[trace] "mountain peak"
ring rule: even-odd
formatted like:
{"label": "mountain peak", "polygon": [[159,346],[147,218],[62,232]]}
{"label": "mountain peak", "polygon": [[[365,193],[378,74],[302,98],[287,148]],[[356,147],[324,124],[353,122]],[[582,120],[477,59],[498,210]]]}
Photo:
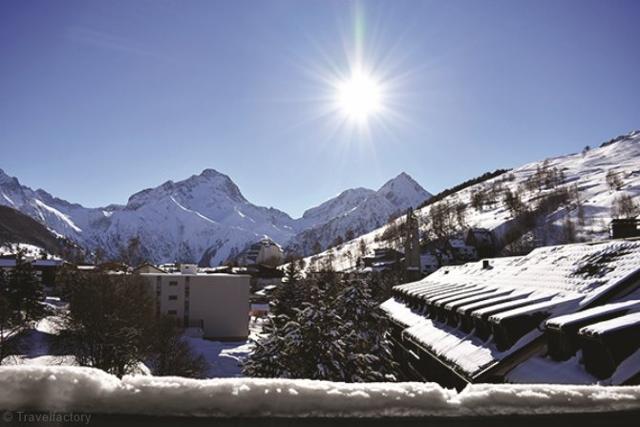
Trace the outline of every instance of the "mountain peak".
{"label": "mountain peak", "polygon": [[396,207],[416,207],[430,197],[432,196],[407,173],[403,171],[394,178],[386,182],[377,192],[379,194],[383,196]]}
{"label": "mountain peak", "polygon": [[18,179],[7,174],[1,169],[0,170],[0,184],[9,184],[13,187],[17,187],[20,186]]}
{"label": "mountain peak", "polygon": [[212,168],[206,168],[201,172],[200,176],[204,177],[211,178],[219,176],[224,176],[223,174]]}

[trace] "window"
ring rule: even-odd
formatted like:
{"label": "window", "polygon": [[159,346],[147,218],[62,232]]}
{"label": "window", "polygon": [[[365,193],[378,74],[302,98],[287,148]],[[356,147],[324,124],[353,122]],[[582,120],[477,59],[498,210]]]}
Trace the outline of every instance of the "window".
{"label": "window", "polygon": [[169,295],[168,299],[171,300],[177,300],[178,296],[177,298],[177,295]]}
{"label": "window", "polygon": [[169,286],[177,286],[178,284],[178,282],[176,281],[170,281],[169,284]]}

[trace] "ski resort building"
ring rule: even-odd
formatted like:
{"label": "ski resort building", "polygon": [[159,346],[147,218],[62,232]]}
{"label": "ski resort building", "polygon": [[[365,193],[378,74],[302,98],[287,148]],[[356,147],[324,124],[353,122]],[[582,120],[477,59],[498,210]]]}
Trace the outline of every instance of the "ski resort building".
{"label": "ski resort building", "polygon": [[245,266],[250,265],[259,265],[264,264],[274,266],[280,265],[284,259],[284,253],[281,247],[271,239],[265,238],[251,245],[248,250],[242,253],[238,258],[240,264]]}
{"label": "ski resort building", "polygon": [[246,339],[248,335],[250,276],[234,274],[199,274],[195,266],[184,265],[179,273],[139,273],[146,278],[154,289],[156,312],[160,314],[174,316],[186,328],[200,328],[205,338],[221,340],[235,340]]}
{"label": "ski resort building", "polygon": [[640,240],[617,240],[539,248],[524,256],[488,259],[456,266],[445,266],[420,281],[394,287],[392,297],[380,306],[390,319],[395,356],[410,379],[436,381],[445,386],[463,388],[467,383],[484,382],[605,384],[640,384]]}

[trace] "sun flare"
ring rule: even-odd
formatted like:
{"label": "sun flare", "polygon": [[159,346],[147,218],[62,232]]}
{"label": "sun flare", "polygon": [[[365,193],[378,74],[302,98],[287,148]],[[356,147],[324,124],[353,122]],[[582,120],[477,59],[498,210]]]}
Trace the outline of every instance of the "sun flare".
{"label": "sun flare", "polygon": [[349,78],[338,83],[337,86],[337,104],[340,110],[349,118],[358,121],[366,121],[367,118],[381,111],[383,98],[381,84],[374,78],[365,72],[357,70],[353,72]]}

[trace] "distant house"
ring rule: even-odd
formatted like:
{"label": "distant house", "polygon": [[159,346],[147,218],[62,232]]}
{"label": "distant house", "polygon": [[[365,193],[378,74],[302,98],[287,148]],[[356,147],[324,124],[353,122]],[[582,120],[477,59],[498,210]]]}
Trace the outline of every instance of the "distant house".
{"label": "distant house", "polygon": [[251,275],[251,289],[263,289],[268,286],[277,286],[281,284],[285,272],[278,268],[257,264],[259,265],[251,266],[246,268],[246,274]]}
{"label": "distant house", "polygon": [[474,246],[469,245],[462,239],[455,238],[449,240],[449,245],[451,249],[452,254],[455,259],[459,261],[470,261],[478,259],[478,254]]}
{"label": "distant house", "polygon": [[167,273],[167,271],[163,270],[163,269],[148,262],[146,262],[142,264],[133,269],[133,273]]}
{"label": "distant house", "polygon": [[[41,283],[46,286],[51,286],[55,285],[55,279],[58,271],[65,263],[65,261],[56,258],[44,259],[30,257],[26,257],[23,261],[30,263],[36,276]],[[0,268],[6,272],[9,272],[16,267],[17,257],[15,254],[5,254],[0,256]]]}
{"label": "distant house", "polygon": [[440,262],[437,255],[431,251],[426,252],[422,252],[420,256],[421,260],[422,273],[426,275],[430,274],[436,271],[440,266]]}
{"label": "distant house", "polygon": [[258,265],[262,264],[266,265],[275,266],[282,264],[284,260],[284,254],[282,248],[276,243],[270,239],[266,238],[251,245],[245,252],[241,253],[238,257],[239,264],[244,266],[253,265]]}
{"label": "distant house", "polygon": [[474,247],[479,258],[485,258],[495,256],[497,244],[496,239],[492,231],[484,228],[470,228],[467,233],[465,241],[466,245]]}
{"label": "distant house", "polygon": [[404,259],[404,255],[403,253],[391,248],[375,248],[373,256],[364,257],[362,260],[365,268],[365,272],[377,272],[389,270],[399,269]]}
{"label": "distant house", "polygon": [[625,238],[640,237],[640,221],[636,218],[625,218],[623,219],[613,219],[611,223],[611,237],[614,239]]}
{"label": "distant house", "polygon": [[205,338],[224,340],[234,340],[245,339],[248,335],[250,276],[237,274],[206,274],[198,273],[196,265],[183,265],[179,273],[160,273],[156,272],[140,273],[148,282],[152,288],[155,299],[157,314],[174,316],[179,323],[186,328],[200,328]]}
{"label": "distant house", "polygon": [[454,266],[443,267],[420,281],[394,287],[392,297],[381,305],[391,322],[395,356],[409,379],[433,381],[459,389],[472,382],[640,384],[640,255],[640,241],[630,240],[611,241],[538,248],[525,256],[491,259]]}

